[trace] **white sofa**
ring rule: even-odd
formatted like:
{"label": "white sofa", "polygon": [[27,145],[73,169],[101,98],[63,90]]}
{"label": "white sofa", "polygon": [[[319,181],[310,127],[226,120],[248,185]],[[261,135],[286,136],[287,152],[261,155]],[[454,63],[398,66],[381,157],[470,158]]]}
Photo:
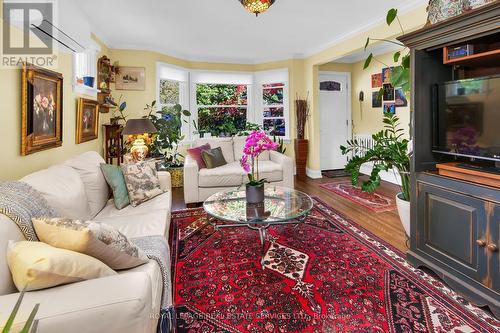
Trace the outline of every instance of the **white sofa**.
{"label": "white sofa", "polygon": [[[69,332],[84,333],[118,332],[122,333],[155,332],[160,308],[163,285],[159,267],[154,260],[146,264],[129,270],[119,271],[118,275],[75,283],[26,293],[16,320],[16,327],[21,328],[35,304],[41,303],[36,319],[40,320],[37,333],[65,333]],[[108,186],[98,166],[105,161],[95,152],[87,152],[63,163],[31,174],[21,179],[40,191],[48,201],[59,213],[71,218],[91,219],[114,226],[129,238],[152,235],[167,235],[169,229],[171,206],[170,174],[166,172],[159,173],[161,186],[165,193],[137,207],[128,206],[121,210],[117,210],[109,196]],[[13,284],[6,260],[6,248],[9,240],[19,241],[25,239],[16,224],[4,215],[0,214],[0,329],[7,319],[19,295]]]}
{"label": "white sofa", "polygon": [[[226,161],[228,164],[217,168],[200,170],[195,160],[188,155],[186,157],[184,167],[184,199],[187,204],[201,202],[205,200],[214,193],[221,191],[226,191],[238,188],[248,181],[246,174],[240,165],[239,161],[242,155],[244,145],[245,141],[245,137],[235,137],[231,138],[218,138],[200,139],[194,142],[193,147],[200,146],[207,143],[213,148],[221,147],[222,152]],[[294,172],[292,159],[287,156],[275,151],[271,151],[262,153],[259,158],[259,173],[261,178],[265,178],[272,184],[292,188],[294,187]]]}

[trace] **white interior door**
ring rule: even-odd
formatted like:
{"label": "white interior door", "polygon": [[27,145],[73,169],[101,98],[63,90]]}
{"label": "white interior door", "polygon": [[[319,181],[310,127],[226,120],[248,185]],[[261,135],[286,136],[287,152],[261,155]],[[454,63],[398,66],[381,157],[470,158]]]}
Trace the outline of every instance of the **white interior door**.
{"label": "white interior door", "polygon": [[320,82],[320,161],[322,170],[343,169],[347,161],[347,157],[341,154],[340,145],[345,145],[347,140],[351,138],[351,113],[350,100],[351,96],[350,91],[350,73],[326,72],[320,72],[319,78]]}

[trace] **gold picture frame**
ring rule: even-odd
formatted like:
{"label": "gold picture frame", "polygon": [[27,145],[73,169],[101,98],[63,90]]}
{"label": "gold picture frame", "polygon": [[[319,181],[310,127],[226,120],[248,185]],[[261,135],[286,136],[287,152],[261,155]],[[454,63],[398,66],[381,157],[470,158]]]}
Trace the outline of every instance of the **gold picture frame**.
{"label": "gold picture frame", "polygon": [[145,67],[125,67],[119,66],[115,78],[115,90],[128,90],[145,91]]}
{"label": "gold picture frame", "polygon": [[76,143],[78,144],[94,140],[98,138],[99,110],[99,104],[97,101],[81,98],[79,98],[78,101],[77,113],[76,126]]}
{"label": "gold picture frame", "polygon": [[22,72],[22,113],[21,136],[21,155],[25,156],[31,154],[48,149],[59,147],[62,145],[63,109],[63,74],[38,67],[24,62]]}

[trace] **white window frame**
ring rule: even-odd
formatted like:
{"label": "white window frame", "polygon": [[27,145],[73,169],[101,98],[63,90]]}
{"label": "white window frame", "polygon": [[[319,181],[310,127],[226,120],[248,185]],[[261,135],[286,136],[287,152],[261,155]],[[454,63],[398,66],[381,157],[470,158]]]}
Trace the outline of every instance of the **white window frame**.
{"label": "white window frame", "polygon": [[[73,73],[72,80],[73,92],[78,95],[85,95],[90,97],[97,100],[97,94],[99,90],[97,86],[98,77],[97,58],[97,54],[100,50],[100,46],[94,43],[81,52],[73,53]],[[77,80],[78,76],[94,76],[94,84],[92,88],[83,84],[78,83]]]}

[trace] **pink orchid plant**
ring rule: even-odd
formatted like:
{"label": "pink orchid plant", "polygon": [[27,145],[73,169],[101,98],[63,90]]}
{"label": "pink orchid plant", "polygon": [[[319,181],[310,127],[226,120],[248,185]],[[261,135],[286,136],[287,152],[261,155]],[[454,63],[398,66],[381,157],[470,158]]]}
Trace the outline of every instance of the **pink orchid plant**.
{"label": "pink orchid plant", "polygon": [[242,168],[247,172],[249,181],[246,185],[255,186],[262,186],[266,181],[266,179],[259,179],[259,155],[265,151],[276,150],[279,145],[273,141],[261,130],[254,130],[247,136],[243,150],[243,155],[240,161]]}

